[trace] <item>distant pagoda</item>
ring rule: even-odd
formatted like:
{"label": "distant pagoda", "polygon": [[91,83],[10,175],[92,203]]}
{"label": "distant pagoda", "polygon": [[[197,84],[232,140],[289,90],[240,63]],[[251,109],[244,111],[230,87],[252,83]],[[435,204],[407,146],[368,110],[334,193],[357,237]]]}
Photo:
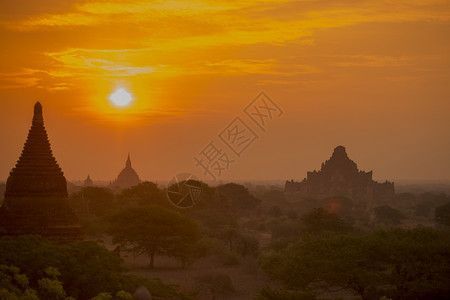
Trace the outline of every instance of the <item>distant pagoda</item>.
{"label": "distant pagoda", "polygon": [[119,173],[117,179],[112,182],[110,186],[121,188],[128,188],[132,186],[138,185],[141,181],[136,171],[132,168],[131,163],[130,155],[128,153],[128,157],[127,159],[125,168]]}
{"label": "distant pagoda", "polygon": [[91,180],[89,173],[87,177],[85,180],[83,185],[84,187],[88,187],[93,186],[93,183],[92,178]]}
{"label": "distant pagoda", "polygon": [[61,169],[53,156],[44,123],[41,104],[37,102],[34,107],[34,114],[31,128],[19,159],[16,165],[12,170],[7,180],[4,200],[0,212],[0,230],[0,234],[14,236],[26,234],[33,234],[40,235],[47,239],[62,242],[68,242],[82,239],[83,235],[80,223],[69,205],[66,180]]}
{"label": "distant pagoda", "polygon": [[344,146],[337,146],[334,151],[330,159],[325,161],[322,165],[320,171],[307,172],[307,178],[300,182],[290,181],[286,181],[285,188],[285,192],[298,192],[300,196],[321,199],[334,196],[344,196],[349,197],[355,200],[377,203],[393,198],[395,192],[394,183],[386,181],[382,183],[378,183],[372,179],[373,171],[367,172],[359,170],[356,163],[348,157]]}

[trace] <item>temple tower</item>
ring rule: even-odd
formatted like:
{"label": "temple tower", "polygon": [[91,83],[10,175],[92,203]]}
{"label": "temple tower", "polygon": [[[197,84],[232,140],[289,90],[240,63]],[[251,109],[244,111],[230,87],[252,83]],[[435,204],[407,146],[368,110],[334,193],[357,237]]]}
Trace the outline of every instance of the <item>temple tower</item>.
{"label": "temple tower", "polygon": [[93,182],[91,178],[90,177],[89,173],[87,177],[85,180],[83,185],[84,187],[93,186]]}
{"label": "temple tower", "polygon": [[138,185],[141,181],[136,171],[132,168],[131,163],[130,155],[128,153],[128,155],[125,167],[118,175],[117,179],[112,182],[111,186],[115,187],[124,188],[128,188],[132,186]]}
{"label": "temple tower", "polygon": [[51,240],[64,242],[81,240],[83,235],[80,223],[69,205],[66,180],[61,169],[53,156],[44,123],[41,104],[37,102],[34,107],[34,114],[31,128],[19,159],[7,179],[4,202],[0,210],[0,227],[4,227],[1,234],[8,235],[37,234]]}
{"label": "temple tower", "polygon": [[357,164],[347,156],[345,147],[341,146],[337,146],[334,150],[332,156],[321,165],[321,169],[317,171],[307,172],[307,177],[300,182],[296,182],[292,180],[285,183],[285,192],[295,192],[301,194],[299,196],[320,199],[336,196],[345,196],[352,199],[375,205],[384,202],[390,201],[395,195],[394,183],[390,182],[378,183],[372,179],[373,171],[366,172],[358,169]]}

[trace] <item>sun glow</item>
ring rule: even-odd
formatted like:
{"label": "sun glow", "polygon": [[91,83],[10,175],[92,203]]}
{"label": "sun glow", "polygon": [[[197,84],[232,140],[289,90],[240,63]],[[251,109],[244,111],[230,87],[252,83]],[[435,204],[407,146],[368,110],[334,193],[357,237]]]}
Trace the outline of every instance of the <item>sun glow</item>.
{"label": "sun glow", "polygon": [[122,88],[118,88],[116,91],[109,96],[109,100],[116,106],[121,107],[125,107],[129,105],[133,100],[133,98],[132,96],[126,89]]}

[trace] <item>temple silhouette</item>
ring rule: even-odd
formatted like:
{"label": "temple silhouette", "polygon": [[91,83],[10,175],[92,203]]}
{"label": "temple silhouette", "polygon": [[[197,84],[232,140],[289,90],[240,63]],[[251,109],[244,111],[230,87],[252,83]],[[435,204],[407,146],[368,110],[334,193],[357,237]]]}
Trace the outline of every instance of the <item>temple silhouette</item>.
{"label": "temple silhouette", "polygon": [[41,103],[37,102],[34,107],[34,114],[29,132],[20,157],[7,180],[4,200],[0,212],[0,225],[3,229],[0,234],[16,236],[26,234],[33,234],[40,235],[48,239],[63,242],[82,240],[83,234],[79,221],[69,204],[66,180],[60,167],[53,156],[50,143],[44,125]]}
{"label": "temple silhouette", "polygon": [[86,187],[93,186],[93,182],[91,178],[90,177],[89,173],[87,177],[84,181],[83,186]]}
{"label": "temple silhouette", "polygon": [[125,167],[118,175],[117,179],[114,180],[114,181],[109,185],[113,187],[124,188],[128,188],[132,186],[138,185],[141,181],[136,171],[132,168],[131,163],[130,155],[128,153],[128,155]]}
{"label": "temple silhouette", "polygon": [[344,146],[339,146],[335,148],[331,158],[323,163],[319,171],[307,172],[307,178],[300,182],[290,181],[285,182],[285,192],[298,192],[300,196],[321,199],[334,196],[345,196],[357,200],[375,203],[390,199],[395,195],[394,183],[390,182],[378,183],[372,179],[373,171],[365,172],[358,169],[357,164],[348,157]]}

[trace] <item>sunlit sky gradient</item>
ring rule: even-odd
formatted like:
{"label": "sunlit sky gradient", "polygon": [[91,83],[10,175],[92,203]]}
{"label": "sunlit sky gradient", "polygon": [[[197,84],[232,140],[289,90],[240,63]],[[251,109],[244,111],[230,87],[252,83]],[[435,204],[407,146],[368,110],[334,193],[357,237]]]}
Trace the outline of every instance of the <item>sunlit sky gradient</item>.
{"label": "sunlit sky gradient", "polygon": [[[375,179],[450,179],[450,1],[431,0],[255,1],[68,1],[0,0],[0,138],[1,142],[0,180],[5,180],[20,155],[31,121],[33,104],[38,100],[43,104],[45,123],[55,156],[69,180],[84,179],[89,173],[94,180],[112,180],[124,166],[127,153],[131,152],[132,164],[143,180],[165,180],[182,171],[195,173],[201,178],[202,169],[196,168],[193,158],[231,122],[261,91],[265,91],[284,111],[282,117],[273,121],[266,132],[258,132],[259,137],[219,179],[302,179],[308,170],[318,169],[336,145],[344,145],[350,157],[365,171],[374,170]],[[125,88],[135,98],[130,107],[123,108],[114,107],[107,98],[118,88]]]}

